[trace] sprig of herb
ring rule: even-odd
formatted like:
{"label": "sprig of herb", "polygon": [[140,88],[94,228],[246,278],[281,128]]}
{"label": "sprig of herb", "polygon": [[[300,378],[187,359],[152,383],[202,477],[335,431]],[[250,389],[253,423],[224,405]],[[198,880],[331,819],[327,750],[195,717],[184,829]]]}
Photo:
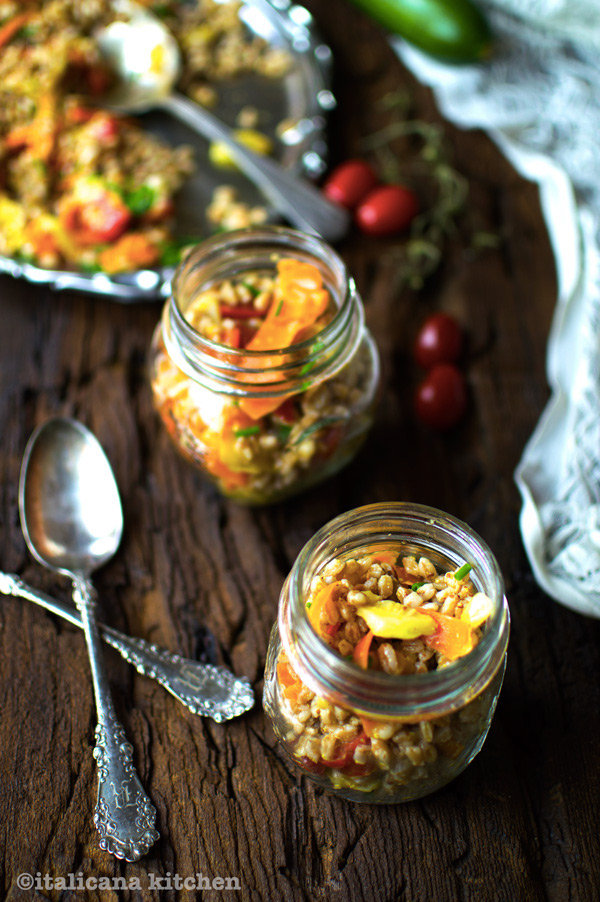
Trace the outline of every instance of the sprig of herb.
{"label": "sprig of herb", "polygon": [[260,425],[248,426],[250,427],[238,428],[233,430],[236,437],[245,437],[255,435],[260,433]]}
{"label": "sprig of herb", "polygon": [[346,418],[331,416],[329,417],[324,417],[304,429],[294,440],[293,445],[297,445],[315,433],[332,425],[339,423],[344,422]]}
{"label": "sprig of herb", "polygon": [[[410,117],[411,100],[407,92],[390,92],[381,99],[380,106],[390,113],[390,120],[386,126],[361,141],[362,151],[371,151],[376,156],[379,170],[385,181],[402,183],[427,180],[436,192],[433,202],[413,221],[409,238],[392,254],[398,265],[396,278],[399,284],[407,284],[414,289],[421,289],[426,279],[440,266],[447,237],[456,232],[458,220],[464,209],[468,193],[468,181],[451,164],[451,155],[441,126]],[[399,152],[395,142],[409,138],[420,141],[420,149],[417,156]]]}

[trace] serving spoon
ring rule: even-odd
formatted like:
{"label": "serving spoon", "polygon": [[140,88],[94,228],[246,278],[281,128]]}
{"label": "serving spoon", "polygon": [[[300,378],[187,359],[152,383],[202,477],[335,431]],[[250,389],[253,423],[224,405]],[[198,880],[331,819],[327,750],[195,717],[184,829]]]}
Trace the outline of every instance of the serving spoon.
{"label": "serving spoon", "polygon": [[45,567],[72,578],[73,598],[81,616],[87,643],[97,711],[96,744],[94,753],[98,766],[99,780],[94,822],[100,835],[100,846],[118,858],[135,861],[142,857],[160,836],[154,826],[157,812],[144,791],[132,761],[132,750],[114,710],[102,654],[99,630],[95,615],[96,594],[90,579],[92,573],[114,556],[122,535],[123,515],[117,486],[109,462],[96,438],[82,424],[68,418],[53,418],[38,426],[27,444],[21,469],[19,489],[19,506],[22,529],[31,554]]}
{"label": "serving spoon", "polygon": [[345,235],[350,225],[350,215],[344,208],[327,200],[319,190],[306,181],[300,179],[273,159],[260,156],[250,151],[236,140],[227,126],[204,108],[173,90],[181,69],[181,59],[178,45],[174,37],[157,17],[131,0],[113,0],[112,9],[125,17],[100,29],[95,36],[100,52],[117,78],[116,84],[103,99],[103,103],[120,112],[138,114],[157,107],[175,116],[207,139],[221,141],[227,145],[238,167],[265,195],[273,207],[298,229],[320,236],[329,241],[337,241]]}
{"label": "serving spoon", "polygon": [[[143,639],[129,636],[104,624],[98,623],[103,641],[113,648],[141,674],[158,682],[194,714],[207,716],[219,723],[236,717],[251,709],[254,703],[253,690],[247,678],[237,677],[229,670],[222,666],[204,663],[175,654]],[[0,593],[26,599],[56,614],[82,630],[83,622],[75,608],[25,583],[18,575],[0,572]]]}

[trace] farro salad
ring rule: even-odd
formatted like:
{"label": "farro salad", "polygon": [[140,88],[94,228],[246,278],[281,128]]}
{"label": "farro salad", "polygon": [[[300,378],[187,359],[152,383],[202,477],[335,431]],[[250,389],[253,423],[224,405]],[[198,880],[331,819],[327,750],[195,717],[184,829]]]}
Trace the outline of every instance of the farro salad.
{"label": "farro salad", "polygon": [[[305,364],[296,381],[297,387],[289,396],[240,397],[206,390],[178,368],[165,349],[160,331],[153,342],[152,383],[155,405],[176,445],[188,459],[205,470],[224,494],[249,503],[267,503],[314,482],[326,469],[351,456],[362,441],[371,422],[376,387],[368,349],[361,346],[350,362],[332,377],[314,385],[307,381],[314,363]],[[319,333],[331,320],[337,309],[316,266],[290,258],[279,259],[273,272],[246,272],[238,278],[224,280],[202,290],[183,313],[198,334],[225,348],[255,351],[283,350],[296,343],[313,339],[312,352],[319,355]],[[261,384],[261,373],[242,373],[239,378],[251,389]],[[231,359],[237,366],[253,365],[250,358]],[[261,358],[267,367],[269,358]]]}
{"label": "farro salad", "polygon": [[[101,58],[94,35],[98,29],[116,19],[110,0],[30,0],[26,3],[0,0],[0,254],[28,260],[44,267],[116,273],[178,262],[181,244],[172,236],[174,197],[194,168],[191,149],[184,145],[172,148],[146,131],[138,121],[101,109],[103,96],[111,86],[112,75]],[[172,27],[180,43],[184,60],[182,87],[195,99],[209,103],[216,95],[212,80],[228,78],[250,70],[279,77],[286,65],[285,57],[248,33],[239,20],[237,3],[216,4],[210,0],[198,0],[192,3],[146,3]],[[231,216],[236,228],[245,214],[249,223],[264,218],[265,213],[248,210],[231,198],[212,220],[225,229]]]}
{"label": "farro salad", "polygon": [[[469,575],[471,567],[468,563],[453,572],[439,572],[430,559],[407,554],[395,547],[371,553],[359,553],[349,559],[335,559],[326,564],[313,580],[306,603],[307,615],[317,634],[334,650],[363,670],[379,670],[400,678],[447,667],[468,653],[478,644],[493,607],[490,599],[474,587]],[[336,789],[344,787],[385,797],[414,781],[429,780],[442,786],[459,769],[488,722],[490,702],[487,689],[459,711],[442,717],[411,722],[372,720],[316,696],[294,671],[283,649],[277,659],[276,678],[281,713],[288,725],[287,748],[301,767],[331,782]]]}

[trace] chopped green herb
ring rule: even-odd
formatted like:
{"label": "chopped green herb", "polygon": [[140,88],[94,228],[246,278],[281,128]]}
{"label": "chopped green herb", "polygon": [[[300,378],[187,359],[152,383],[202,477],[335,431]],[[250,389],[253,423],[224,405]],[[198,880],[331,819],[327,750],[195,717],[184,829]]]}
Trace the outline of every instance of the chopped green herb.
{"label": "chopped green herb", "polygon": [[310,388],[311,388],[312,383],[309,381],[305,381],[299,386],[298,391],[300,393],[306,391]]}
{"label": "chopped green herb", "polygon": [[291,425],[280,424],[277,428],[277,437],[280,444],[285,444],[289,437],[292,427]]}
{"label": "chopped green herb", "polygon": [[325,417],[317,421],[303,430],[293,443],[295,445],[299,444],[311,435],[334,424],[339,423],[344,421],[344,418],[331,416],[332,417]]}
{"label": "chopped green herb", "polygon": [[14,34],[14,39],[19,40],[27,40],[35,35],[37,31],[37,27],[30,25],[24,25]]}
{"label": "chopped green herb", "polygon": [[472,569],[472,564],[466,563],[455,572],[454,576],[456,580],[461,580],[465,578],[469,573]]}
{"label": "chopped green herb", "polygon": [[[274,314],[275,316],[279,316],[281,312],[283,305],[283,299],[281,299],[278,304]],[[302,371],[301,369],[301,373],[302,375]]]}
{"label": "chopped green herb", "polygon": [[140,216],[146,213],[152,206],[156,197],[156,193],[149,185],[143,184],[134,190],[125,194],[124,199],[126,205],[131,212],[136,216]]}
{"label": "chopped green herb", "polygon": [[425,582],[415,582],[411,587],[411,591],[416,592],[417,590],[418,589],[426,584]]}
{"label": "chopped green herb", "polygon": [[245,437],[255,435],[260,433],[260,426],[256,425],[243,428],[234,429],[234,435],[237,437]]}
{"label": "chopped green herb", "polygon": [[164,18],[173,13],[170,8],[168,4],[158,4],[156,5],[152,5],[152,12],[160,18]]}
{"label": "chopped green herb", "polygon": [[239,408],[240,406],[240,402],[238,398],[234,398],[234,399],[232,402],[232,406]]}
{"label": "chopped green herb", "polygon": [[315,366],[316,365],[314,361],[308,361],[300,370],[298,375],[303,376],[309,373]]}
{"label": "chopped green herb", "polygon": [[310,601],[309,600],[306,604],[306,608],[308,609],[312,606],[312,602]]}
{"label": "chopped green herb", "polygon": [[245,281],[242,281],[241,284],[243,286],[249,291],[253,298],[255,298],[262,292],[251,284]]}
{"label": "chopped green herb", "polygon": [[170,242],[165,242],[162,248],[160,261],[161,265],[167,267],[176,266],[179,264],[181,257],[181,247],[175,240]]}

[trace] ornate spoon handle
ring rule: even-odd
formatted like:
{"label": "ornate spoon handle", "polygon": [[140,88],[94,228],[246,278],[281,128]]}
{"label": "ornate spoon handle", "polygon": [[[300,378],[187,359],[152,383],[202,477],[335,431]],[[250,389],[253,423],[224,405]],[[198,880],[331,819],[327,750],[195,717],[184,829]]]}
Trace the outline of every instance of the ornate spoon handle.
{"label": "ornate spoon handle", "polygon": [[94,756],[98,763],[98,793],[94,821],[100,836],[100,847],[109,851],[118,858],[135,861],[142,857],[159,837],[155,827],[156,811],[144,791],[132,761],[132,749],[115,714],[102,655],[99,629],[95,617],[95,593],[91,584],[82,574],[73,577],[73,598],[80,613],[87,643],[94,688],[98,720]]}
{"label": "ornate spoon handle", "polygon": [[[153,678],[194,713],[210,717],[218,723],[242,714],[253,706],[254,700],[252,689],[247,678],[236,678],[228,669],[187,659],[141,639],[130,637],[110,627],[99,624],[101,635],[105,642],[117,650],[123,658],[133,665],[140,674]],[[17,575],[0,572],[0,593],[25,598],[55,613],[79,628],[84,628],[81,619],[75,609],[24,583]]]}

